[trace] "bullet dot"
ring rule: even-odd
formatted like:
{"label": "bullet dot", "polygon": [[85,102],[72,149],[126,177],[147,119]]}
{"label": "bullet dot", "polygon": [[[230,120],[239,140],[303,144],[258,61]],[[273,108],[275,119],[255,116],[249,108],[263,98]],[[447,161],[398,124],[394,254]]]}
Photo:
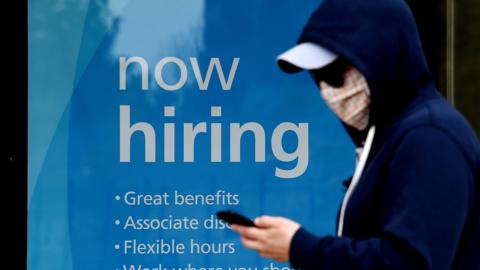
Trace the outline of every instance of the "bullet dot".
{"label": "bullet dot", "polygon": [[120,200],[120,196],[118,195],[116,195],[115,198],[115,200],[119,201]]}
{"label": "bullet dot", "polygon": [[115,247],[116,250],[119,250],[120,249],[120,245],[118,244],[116,244]]}
{"label": "bullet dot", "polygon": [[119,220],[115,220],[115,224],[118,225],[120,224],[120,221]]}

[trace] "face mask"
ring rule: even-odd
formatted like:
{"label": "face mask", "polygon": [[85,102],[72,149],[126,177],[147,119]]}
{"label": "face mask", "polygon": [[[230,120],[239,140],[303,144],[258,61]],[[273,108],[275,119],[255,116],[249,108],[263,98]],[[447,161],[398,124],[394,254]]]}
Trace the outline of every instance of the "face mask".
{"label": "face mask", "polygon": [[363,75],[355,68],[351,67],[345,71],[343,86],[338,87],[334,87],[321,80],[320,83],[320,92],[327,104],[340,119],[342,121],[348,125],[353,127],[359,130],[363,130],[367,127],[369,119],[369,115],[370,93],[368,85]]}

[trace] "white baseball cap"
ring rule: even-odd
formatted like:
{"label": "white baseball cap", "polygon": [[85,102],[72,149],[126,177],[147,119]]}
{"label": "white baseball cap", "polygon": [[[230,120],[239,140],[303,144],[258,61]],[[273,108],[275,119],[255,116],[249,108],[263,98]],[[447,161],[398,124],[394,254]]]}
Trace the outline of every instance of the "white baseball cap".
{"label": "white baseball cap", "polygon": [[298,72],[304,70],[312,70],[321,68],[331,63],[336,59],[337,59],[338,55],[332,52],[317,44],[309,42],[305,42],[297,45],[292,48],[281,54],[277,58],[277,65],[285,72],[289,73],[293,73]]}

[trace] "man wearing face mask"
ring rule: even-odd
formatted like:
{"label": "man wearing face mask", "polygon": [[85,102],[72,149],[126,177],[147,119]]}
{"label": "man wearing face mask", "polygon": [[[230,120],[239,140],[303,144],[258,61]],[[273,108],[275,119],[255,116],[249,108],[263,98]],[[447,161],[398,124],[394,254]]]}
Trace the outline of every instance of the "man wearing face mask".
{"label": "man wearing face mask", "polygon": [[315,235],[294,221],[281,217],[262,216],[255,220],[256,227],[232,226],[241,236],[242,243],[248,248],[258,251],[262,256],[283,262],[289,261],[293,268],[301,269],[480,269],[480,146],[476,136],[466,120],[437,91],[423,54],[414,20],[408,7],[402,0],[324,0],[322,4],[312,15],[304,28],[297,45],[277,58],[281,69],[288,73],[307,70],[311,73],[323,99],[340,120],[357,147],[357,165],[339,210],[336,235]]}

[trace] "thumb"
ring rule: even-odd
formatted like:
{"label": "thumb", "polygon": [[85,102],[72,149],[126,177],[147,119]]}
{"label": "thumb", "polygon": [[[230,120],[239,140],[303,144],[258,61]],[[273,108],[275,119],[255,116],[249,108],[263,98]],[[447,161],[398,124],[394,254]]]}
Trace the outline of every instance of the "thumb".
{"label": "thumb", "polygon": [[254,222],[258,227],[270,227],[274,226],[276,222],[276,218],[271,216],[267,216],[266,215],[258,217],[257,217]]}

